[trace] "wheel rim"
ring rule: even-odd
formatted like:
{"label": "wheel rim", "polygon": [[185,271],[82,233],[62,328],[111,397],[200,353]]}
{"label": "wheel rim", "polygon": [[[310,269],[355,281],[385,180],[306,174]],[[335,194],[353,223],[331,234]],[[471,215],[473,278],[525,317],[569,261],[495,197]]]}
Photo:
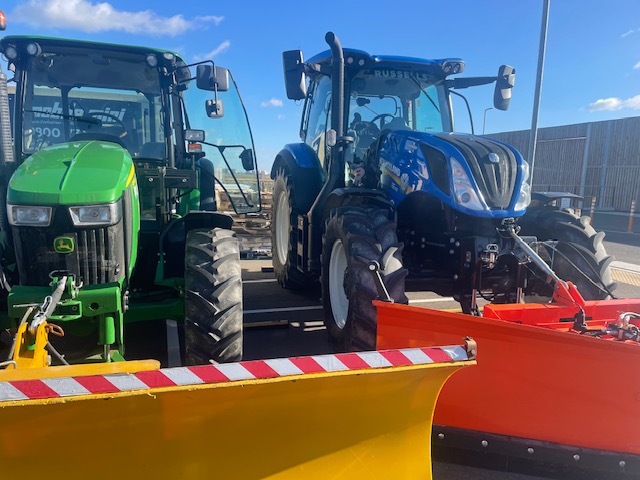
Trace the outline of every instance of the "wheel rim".
{"label": "wheel rim", "polygon": [[329,267],[329,289],[331,309],[336,325],[341,329],[345,328],[349,307],[349,300],[345,292],[344,283],[347,266],[347,258],[345,249],[341,240],[336,240],[331,251]]}
{"label": "wheel rim", "polygon": [[284,191],[279,197],[276,212],[275,226],[276,238],[276,254],[281,265],[285,265],[288,259],[290,226],[290,217],[288,199]]}

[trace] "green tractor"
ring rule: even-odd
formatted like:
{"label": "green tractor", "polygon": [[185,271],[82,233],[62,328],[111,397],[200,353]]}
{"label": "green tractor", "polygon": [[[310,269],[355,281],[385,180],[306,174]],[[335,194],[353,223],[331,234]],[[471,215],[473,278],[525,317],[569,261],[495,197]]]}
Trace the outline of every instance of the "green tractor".
{"label": "green tractor", "polygon": [[[0,48],[14,77],[8,84],[4,73],[0,81],[1,156],[0,173],[1,278],[7,315],[3,320],[5,364],[20,367],[20,362],[33,359],[39,337],[38,328],[47,323],[47,364],[122,361],[125,357],[125,324],[150,320],[176,320],[181,329],[183,364],[237,361],[242,357],[242,289],[239,250],[230,215],[216,210],[221,198],[238,213],[260,211],[260,198],[253,142],[244,107],[230,72],[208,61],[190,65],[173,52],[150,48],[28,36],[7,36],[0,41]],[[6,93],[14,89],[11,125]],[[197,101],[197,108],[186,108]]]}

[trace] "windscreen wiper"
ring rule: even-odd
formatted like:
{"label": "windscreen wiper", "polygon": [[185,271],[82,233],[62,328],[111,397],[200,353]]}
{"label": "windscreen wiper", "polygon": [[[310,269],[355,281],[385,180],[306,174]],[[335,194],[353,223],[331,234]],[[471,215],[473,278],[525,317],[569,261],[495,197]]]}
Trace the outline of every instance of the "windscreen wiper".
{"label": "windscreen wiper", "polygon": [[425,88],[421,85],[419,81],[413,77],[410,77],[410,80],[421,90],[437,111],[440,114],[440,110],[435,102],[428,93]]}
{"label": "windscreen wiper", "polygon": [[100,125],[102,122],[98,119],[94,117],[81,115],[82,116],[53,112],[38,110],[29,110],[25,109],[24,112],[34,113],[38,114],[54,116],[60,117],[66,119],[71,119],[82,122],[96,125]]}

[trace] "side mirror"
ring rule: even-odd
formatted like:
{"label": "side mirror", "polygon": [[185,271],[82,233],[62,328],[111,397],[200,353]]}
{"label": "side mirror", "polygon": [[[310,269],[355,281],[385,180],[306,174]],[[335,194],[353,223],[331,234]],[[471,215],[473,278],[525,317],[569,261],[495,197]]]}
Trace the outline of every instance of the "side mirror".
{"label": "side mirror", "polygon": [[197,88],[202,90],[213,91],[217,88],[217,91],[229,91],[229,73],[228,69],[210,64],[202,64],[197,66],[196,79]]}
{"label": "side mirror", "polygon": [[255,166],[254,158],[252,149],[246,149],[239,155],[242,162],[243,167],[246,171],[250,171],[254,170]]}
{"label": "side mirror", "polygon": [[205,105],[206,112],[208,117],[213,118],[221,118],[224,114],[223,104],[222,100],[206,100]]}
{"label": "side mirror", "polygon": [[301,100],[305,98],[307,93],[306,88],[306,76],[304,72],[304,64],[302,52],[301,50],[293,50],[283,52],[283,63],[286,91],[287,97],[292,100]]}
{"label": "side mirror", "polygon": [[512,67],[507,65],[503,65],[499,67],[494,94],[494,107],[499,110],[506,111],[509,107],[512,94],[512,89],[515,83],[515,69]]}

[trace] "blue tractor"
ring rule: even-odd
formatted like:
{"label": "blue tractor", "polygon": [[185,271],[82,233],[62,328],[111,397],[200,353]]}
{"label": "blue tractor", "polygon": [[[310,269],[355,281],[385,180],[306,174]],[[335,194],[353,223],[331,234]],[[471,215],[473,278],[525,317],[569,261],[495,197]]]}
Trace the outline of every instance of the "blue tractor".
{"label": "blue tractor", "polygon": [[278,281],[284,288],[303,288],[321,284],[325,323],[331,340],[339,351],[375,348],[376,314],[371,301],[379,296],[381,282],[393,302],[406,302],[405,289],[429,290],[444,296],[453,296],[467,313],[477,313],[478,297],[494,302],[518,302],[552,295],[545,271],[535,264],[520,243],[522,239],[547,261],[562,279],[573,281],[586,299],[606,298],[614,287],[609,268],[610,259],[602,244],[602,235],[571,211],[550,205],[550,196],[538,195],[532,208],[529,165],[514,147],[484,136],[455,133],[451,96],[462,96],[457,90],[495,83],[494,108],[508,109],[516,70],[503,64],[495,77],[457,77],[464,69],[464,61],[454,58],[431,60],[392,56],[374,56],[360,50],[344,49],[331,31],[325,37],[331,49],[304,61],[300,50],[283,53],[287,98],[304,101],[299,143],[286,145],[275,158],[271,174],[274,180],[272,228],[273,267]]}

